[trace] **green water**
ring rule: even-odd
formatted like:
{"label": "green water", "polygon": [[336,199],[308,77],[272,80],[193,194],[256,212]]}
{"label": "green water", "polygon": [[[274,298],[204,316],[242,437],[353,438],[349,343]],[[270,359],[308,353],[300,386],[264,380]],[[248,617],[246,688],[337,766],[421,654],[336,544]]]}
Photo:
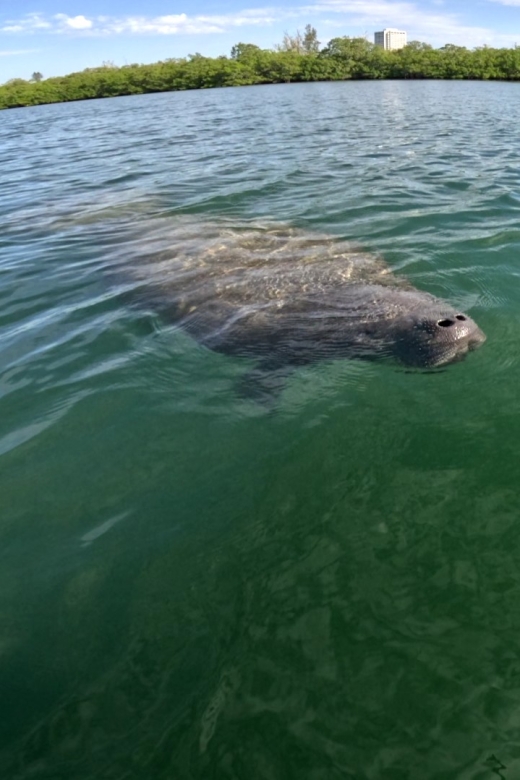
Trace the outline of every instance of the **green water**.
{"label": "green water", "polygon": [[[487,780],[520,778],[520,538],[519,483],[520,191],[519,86],[514,84],[385,82],[290,85],[143,96],[3,112],[0,127],[0,667],[0,775],[13,780],[340,780]],[[273,411],[236,394],[244,362],[209,352],[173,327],[148,305],[130,305],[123,262],[153,250],[156,225],[188,214],[195,220],[269,218],[348,239],[383,256],[418,287],[448,299],[472,315],[488,336],[487,343],[465,361],[435,373],[408,372],[390,364],[343,361],[313,366],[294,373]]]}

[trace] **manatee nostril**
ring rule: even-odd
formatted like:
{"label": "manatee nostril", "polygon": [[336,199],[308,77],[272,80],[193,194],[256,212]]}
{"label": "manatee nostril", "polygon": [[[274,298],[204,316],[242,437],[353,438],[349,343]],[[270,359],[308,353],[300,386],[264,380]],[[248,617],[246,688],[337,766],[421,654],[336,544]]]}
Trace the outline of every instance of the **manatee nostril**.
{"label": "manatee nostril", "polygon": [[460,315],[456,315],[456,319],[460,321],[466,321],[467,318],[463,315],[459,314]]}
{"label": "manatee nostril", "polygon": [[450,319],[444,319],[437,322],[437,325],[445,328],[453,326],[455,324],[454,320]]}

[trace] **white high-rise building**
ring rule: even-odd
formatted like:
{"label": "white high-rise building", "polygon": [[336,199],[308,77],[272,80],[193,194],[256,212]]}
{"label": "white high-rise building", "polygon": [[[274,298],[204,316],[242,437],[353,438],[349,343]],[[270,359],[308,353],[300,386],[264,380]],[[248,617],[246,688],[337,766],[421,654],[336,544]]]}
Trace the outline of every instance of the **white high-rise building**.
{"label": "white high-rise building", "polygon": [[405,47],[407,43],[407,32],[391,28],[385,28],[383,31],[374,33],[374,44],[380,46],[386,50],[396,50]]}

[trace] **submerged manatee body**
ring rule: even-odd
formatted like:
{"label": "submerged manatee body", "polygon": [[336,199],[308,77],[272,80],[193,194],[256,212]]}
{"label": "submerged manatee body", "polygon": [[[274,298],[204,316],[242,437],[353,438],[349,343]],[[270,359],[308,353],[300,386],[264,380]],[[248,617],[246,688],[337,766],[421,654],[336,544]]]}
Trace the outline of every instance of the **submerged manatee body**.
{"label": "submerged manatee body", "polygon": [[345,241],[284,226],[237,227],[220,224],[181,224],[158,240],[158,250],[132,264],[132,275],[137,283],[141,282],[158,309],[201,343],[218,352],[258,359],[266,370],[302,365],[325,359],[390,357],[408,366],[428,368],[444,365],[459,360],[485,340],[485,336],[472,319],[440,299],[414,288],[404,279],[394,275],[379,257],[356,250]]}

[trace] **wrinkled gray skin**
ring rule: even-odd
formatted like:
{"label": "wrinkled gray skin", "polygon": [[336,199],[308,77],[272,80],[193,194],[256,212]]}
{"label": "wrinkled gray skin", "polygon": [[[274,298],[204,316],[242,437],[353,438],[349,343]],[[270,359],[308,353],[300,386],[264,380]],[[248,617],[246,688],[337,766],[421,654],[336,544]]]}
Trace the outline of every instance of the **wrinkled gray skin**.
{"label": "wrinkled gray skin", "polygon": [[407,366],[429,368],[455,362],[484,342],[485,336],[472,319],[438,298],[413,288],[403,279],[392,274],[382,260],[352,248],[349,244],[327,236],[310,234],[288,227],[252,228],[237,229],[220,225],[182,225],[168,233],[168,247],[134,265],[133,277],[144,282],[148,295],[163,313],[201,343],[214,350],[228,354],[258,359],[260,368],[270,370],[306,364],[325,359],[390,357]]}

